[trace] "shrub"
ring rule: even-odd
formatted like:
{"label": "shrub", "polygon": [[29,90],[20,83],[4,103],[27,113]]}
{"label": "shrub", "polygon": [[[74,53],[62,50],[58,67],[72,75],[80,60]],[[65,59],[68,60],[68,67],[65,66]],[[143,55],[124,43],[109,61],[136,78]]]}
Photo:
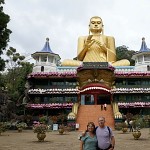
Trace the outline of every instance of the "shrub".
{"label": "shrub", "polygon": [[5,132],[7,128],[7,126],[6,122],[0,122],[0,134],[3,132]]}
{"label": "shrub", "polygon": [[27,126],[27,124],[23,122],[19,123],[18,124],[17,122],[16,127],[19,128],[25,129]]}
{"label": "shrub", "polygon": [[33,127],[34,133],[45,133],[46,132],[48,128],[47,129],[47,125],[39,123],[35,124]]}

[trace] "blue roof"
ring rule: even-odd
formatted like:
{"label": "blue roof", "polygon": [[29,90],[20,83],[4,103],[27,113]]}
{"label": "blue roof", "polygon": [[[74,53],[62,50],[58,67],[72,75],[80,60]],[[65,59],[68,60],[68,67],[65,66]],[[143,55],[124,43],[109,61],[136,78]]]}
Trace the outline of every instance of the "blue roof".
{"label": "blue roof", "polygon": [[42,50],[40,51],[42,52],[46,52],[53,53],[54,54],[51,49],[49,43],[49,38],[46,38],[46,42]]}
{"label": "blue roof", "polygon": [[146,52],[150,51],[149,47],[148,49],[145,41],[145,38],[143,36],[142,41],[141,47],[139,52]]}

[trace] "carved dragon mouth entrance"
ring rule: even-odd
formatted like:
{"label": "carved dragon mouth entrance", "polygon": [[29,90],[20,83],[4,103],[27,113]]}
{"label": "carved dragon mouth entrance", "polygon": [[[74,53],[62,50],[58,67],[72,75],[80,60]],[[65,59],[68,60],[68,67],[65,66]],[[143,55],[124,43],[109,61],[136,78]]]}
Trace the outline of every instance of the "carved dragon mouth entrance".
{"label": "carved dragon mouth entrance", "polygon": [[80,97],[81,105],[94,105],[109,104],[111,103],[111,94],[110,90],[111,92],[110,88],[107,87],[103,85],[96,83],[94,84],[88,84],[86,87],[85,85],[82,89],[81,88],[79,93]]}
{"label": "carved dragon mouth entrance", "polygon": [[79,86],[79,89],[81,89],[85,86],[90,86],[90,84],[94,84],[95,83],[106,87],[107,88],[111,88],[114,84],[114,78],[115,80],[114,73],[114,68],[111,67],[113,66],[110,66],[107,62],[99,63],[89,62],[91,63],[83,63],[83,65],[77,69],[77,78]]}
{"label": "carved dragon mouth entrance", "polygon": [[110,104],[111,102],[111,89],[114,84],[115,77],[114,76],[114,68],[113,68],[106,62],[84,62],[82,66],[77,69],[77,76],[79,89],[79,93],[81,104],[99,105],[100,104]]}

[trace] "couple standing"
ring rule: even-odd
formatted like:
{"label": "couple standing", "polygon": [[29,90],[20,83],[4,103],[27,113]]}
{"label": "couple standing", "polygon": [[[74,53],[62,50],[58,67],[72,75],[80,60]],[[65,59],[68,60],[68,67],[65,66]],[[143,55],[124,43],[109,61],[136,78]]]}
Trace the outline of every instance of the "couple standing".
{"label": "couple standing", "polygon": [[99,126],[97,127],[96,128],[93,122],[89,122],[87,126],[87,129],[85,133],[84,132],[82,138],[81,136],[80,150],[113,150],[115,145],[115,140],[114,135],[111,128],[107,126],[105,126],[105,118],[103,117],[99,117],[98,120]]}

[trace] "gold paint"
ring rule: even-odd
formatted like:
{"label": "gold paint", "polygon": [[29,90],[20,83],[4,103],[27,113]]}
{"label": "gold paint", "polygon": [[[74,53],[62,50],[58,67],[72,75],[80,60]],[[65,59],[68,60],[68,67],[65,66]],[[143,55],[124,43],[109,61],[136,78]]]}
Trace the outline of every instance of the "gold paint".
{"label": "gold paint", "polygon": [[79,66],[83,63],[81,62],[108,62],[113,66],[129,66],[130,64],[130,62],[129,61],[125,59],[118,61],[116,61],[116,54],[115,45],[115,41],[114,37],[104,35],[103,32],[103,22],[101,18],[97,16],[95,16],[90,19],[89,30],[89,35],[87,36],[83,36],[79,37],[78,42],[77,56],[77,60],[68,60],[70,59],[65,60],[60,64],[63,66]]}
{"label": "gold paint", "polygon": [[76,119],[78,111],[79,103],[75,103],[72,107],[72,113],[71,111],[68,115],[68,118]]}
{"label": "gold paint", "polygon": [[113,71],[105,70],[100,70],[94,69],[96,70],[83,70],[78,72],[77,74],[77,78],[79,83],[79,87],[82,88],[82,87],[91,83],[98,83],[102,85],[104,85],[108,87],[112,87],[114,85],[112,85],[114,82],[114,73]]}

